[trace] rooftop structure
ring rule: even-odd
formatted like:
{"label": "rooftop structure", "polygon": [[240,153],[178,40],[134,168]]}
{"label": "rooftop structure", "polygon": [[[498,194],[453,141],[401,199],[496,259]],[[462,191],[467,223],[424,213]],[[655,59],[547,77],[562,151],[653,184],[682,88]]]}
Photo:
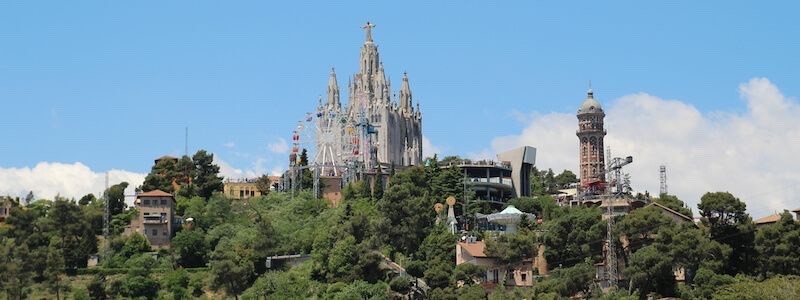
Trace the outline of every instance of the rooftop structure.
{"label": "rooftop structure", "polygon": [[508,233],[512,233],[517,231],[517,226],[523,216],[527,217],[529,221],[533,222],[536,218],[535,214],[525,213],[517,209],[512,205],[510,205],[500,212],[486,215],[482,214],[477,214],[477,218],[483,218],[490,222],[504,226],[505,228],[504,232]]}

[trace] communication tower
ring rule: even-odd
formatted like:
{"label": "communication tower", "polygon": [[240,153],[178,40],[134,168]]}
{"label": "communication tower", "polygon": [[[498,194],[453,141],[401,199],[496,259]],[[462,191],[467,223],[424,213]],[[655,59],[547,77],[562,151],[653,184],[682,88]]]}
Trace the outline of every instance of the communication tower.
{"label": "communication tower", "polygon": [[666,169],[665,165],[661,165],[660,168],[660,195],[668,194],[667,181]]}

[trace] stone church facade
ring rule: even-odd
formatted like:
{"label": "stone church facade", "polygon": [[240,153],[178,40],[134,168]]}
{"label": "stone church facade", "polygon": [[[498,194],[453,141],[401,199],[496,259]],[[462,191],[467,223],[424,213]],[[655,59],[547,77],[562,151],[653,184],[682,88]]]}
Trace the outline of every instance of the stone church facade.
{"label": "stone church facade", "polygon": [[[392,165],[401,166],[422,165],[422,118],[418,103],[414,104],[408,76],[404,72],[397,95],[392,93],[391,83],[384,70],[377,47],[372,38],[373,24],[368,22],[363,28],[366,34],[365,41],[361,48],[359,62],[359,71],[348,79],[348,102],[345,108],[341,107],[339,87],[335,71],[331,71],[325,102],[320,104],[320,110],[341,112],[348,121],[358,124],[355,128],[369,128],[363,136],[370,141],[360,148],[342,149],[346,154],[354,154],[354,160],[363,162],[369,168]],[[335,135],[346,135],[349,128],[343,128],[341,133],[336,131]]]}

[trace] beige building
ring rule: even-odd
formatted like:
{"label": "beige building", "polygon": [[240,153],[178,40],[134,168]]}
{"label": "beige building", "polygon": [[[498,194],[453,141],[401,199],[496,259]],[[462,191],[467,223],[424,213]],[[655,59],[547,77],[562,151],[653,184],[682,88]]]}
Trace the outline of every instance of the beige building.
{"label": "beige building", "polygon": [[175,222],[175,213],[174,215],[175,201],[173,195],[159,190],[156,190],[138,194],[134,202],[134,206],[139,212],[131,222],[131,231],[144,235],[149,241],[152,247],[155,249],[169,248],[171,238],[174,234]]}
{"label": "beige building", "polygon": [[261,191],[257,188],[256,179],[241,179],[237,180],[225,180],[223,190],[225,196],[229,199],[235,199],[240,200],[247,199],[253,197],[257,197],[262,195]]}
{"label": "beige building", "polygon": [[456,243],[456,265],[467,263],[485,267],[486,272],[480,282],[484,287],[492,288],[497,285],[504,282],[506,286],[532,286],[534,281],[533,261],[529,259],[518,262],[507,264],[501,262],[498,258],[489,256],[485,252],[486,245],[484,241],[479,241],[469,240],[474,238],[470,237],[465,241]]}

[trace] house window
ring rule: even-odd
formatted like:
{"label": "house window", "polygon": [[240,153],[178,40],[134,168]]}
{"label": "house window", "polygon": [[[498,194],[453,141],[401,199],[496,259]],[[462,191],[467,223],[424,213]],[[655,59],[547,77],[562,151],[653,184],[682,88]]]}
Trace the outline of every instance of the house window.
{"label": "house window", "polygon": [[167,236],[167,232],[165,229],[162,233],[163,236]]}
{"label": "house window", "polygon": [[161,199],[160,201],[160,205],[166,205],[167,203],[166,204],[166,199]]}
{"label": "house window", "polygon": [[143,199],[143,205],[147,206],[150,205],[150,201],[149,199],[145,199],[144,201]]}
{"label": "house window", "polygon": [[528,273],[525,272],[521,273],[521,280],[522,282],[526,282],[527,280],[527,274]]}
{"label": "house window", "polygon": [[157,236],[157,232],[158,233],[157,229],[152,229],[151,231],[151,235],[156,236]]}

